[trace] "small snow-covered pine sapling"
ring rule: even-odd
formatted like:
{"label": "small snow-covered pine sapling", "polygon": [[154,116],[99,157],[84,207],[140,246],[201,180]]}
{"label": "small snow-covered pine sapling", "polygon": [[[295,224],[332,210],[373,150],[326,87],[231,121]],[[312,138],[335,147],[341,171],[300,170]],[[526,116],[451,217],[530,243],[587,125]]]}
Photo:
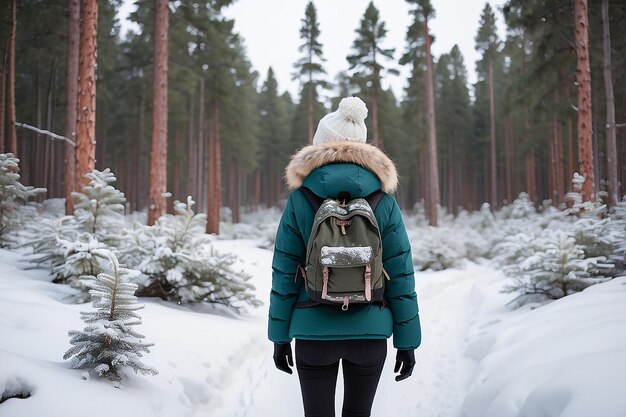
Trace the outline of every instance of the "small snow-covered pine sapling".
{"label": "small snow-covered pine sapling", "polygon": [[519,304],[531,301],[544,301],[550,299],[554,300],[582,290],[591,285],[603,282],[610,278],[593,276],[591,271],[598,269],[598,265],[606,261],[603,256],[586,258],[582,246],[577,244],[573,236],[566,231],[546,229],[537,239],[535,243],[536,251],[525,259],[521,260],[517,270],[520,275],[514,277],[516,283],[503,288],[507,292],[518,292],[522,294],[514,301]]}
{"label": "small snow-covered pine sapling", "polygon": [[136,332],[133,327],[141,324],[141,319],[137,311],[144,307],[138,303],[134,294],[138,286],[130,281],[140,272],[121,267],[115,255],[109,250],[98,249],[91,251],[93,255],[105,258],[109,260],[110,273],[105,272],[86,278],[95,311],[81,312],[82,320],[88,325],[81,331],[73,330],[69,332],[71,347],[64,355],[64,359],[72,358],[72,368],[88,369],[101,377],[114,382],[118,386],[127,375],[125,371],[130,368],[136,373],[157,375],[158,371],[152,367],[143,364],[140,359],[152,344],[143,341],[144,336]]}
{"label": "small snow-covered pine sapling", "polygon": [[17,221],[19,217],[17,214],[21,207],[38,194],[45,192],[47,190],[43,188],[26,187],[20,183],[19,166],[19,159],[15,157],[12,153],[0,153],[0,247],[6,246],[6,233],[18,226]]}
{"label": "small snow-covered pine sapling", "polygon": [[111,185],[117,180],[110,169],[106,168],[102,171],[95,170],[84,175],[91,180],[88,185],[84,186],[80,192],[73,192],[72,197],[76,200],[74,215],[81,231],[93,234],[102,242],[111,247],[117,247],[118,241],[118,232],[124,227],[124,220],[123,216],[126,200],[124,194]]}

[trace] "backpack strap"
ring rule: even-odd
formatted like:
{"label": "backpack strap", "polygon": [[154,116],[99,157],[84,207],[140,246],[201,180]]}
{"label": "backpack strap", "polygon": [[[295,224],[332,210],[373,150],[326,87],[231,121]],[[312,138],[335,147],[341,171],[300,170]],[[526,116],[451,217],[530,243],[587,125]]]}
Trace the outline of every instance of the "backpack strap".
{"label": "backpack strap", "polygon": [[317,211],[321,206],[324,201],[325,200],[321,197],[315,194],[313,191],[306,187],[302,186],[300,189],[313,209],[314,212],[318,212]]}
{"label": "backpack strap", "polygon": [[381,190],[378,190],[363,198],[368,202],[373,212],[376,208],[386,193]]}

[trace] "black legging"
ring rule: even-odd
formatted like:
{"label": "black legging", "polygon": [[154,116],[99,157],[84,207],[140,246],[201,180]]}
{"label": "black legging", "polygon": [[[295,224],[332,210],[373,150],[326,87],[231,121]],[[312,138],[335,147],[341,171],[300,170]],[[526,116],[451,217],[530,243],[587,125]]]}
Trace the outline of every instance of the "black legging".
{"label": "black legging", "polygon": [[354,340],[321,341],[297,339],[295,345],[296,365],[300,381],[305,413],[305,417],[335,417],[335,393],[339,364],[341,358],[344,377],[344,396],[342,417],[367,417],[371,415],[371,410],[374,398],[387,353],[387,341],[383,339]]}

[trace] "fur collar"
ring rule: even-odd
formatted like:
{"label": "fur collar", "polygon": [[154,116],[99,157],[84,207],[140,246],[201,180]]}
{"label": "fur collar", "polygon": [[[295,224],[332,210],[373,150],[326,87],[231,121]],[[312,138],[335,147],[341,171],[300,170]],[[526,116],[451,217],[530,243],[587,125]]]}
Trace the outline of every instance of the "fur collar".
{"label": "fur collar", "polygon": [[298,189],[303,183],[306,177],[315,169],[324,165],[340,162],[354,163],[368,169],[376,175],[381,182],[383,191],[387,193],[394,193],[398,185],[398,175],[394,164],[388,156],[380,149],[369,144],[346,141],[337,141],[314,145],[306,146],[293,155],[285,171],[285,178],[290,190]]}

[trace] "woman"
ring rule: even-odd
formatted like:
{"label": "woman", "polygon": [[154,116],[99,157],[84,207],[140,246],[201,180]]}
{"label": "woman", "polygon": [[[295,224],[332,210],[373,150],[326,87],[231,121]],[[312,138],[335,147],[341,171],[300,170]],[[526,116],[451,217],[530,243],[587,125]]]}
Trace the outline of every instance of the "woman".
{"label": "woman", "polygon": [[[291,374],[293,363],[290,341],[295,338],[296,367],[298,371],[306,416],[334,416],[335,389],[340,360],[344,375],[344,398],[342,416],[370,416],[374,397],[387,353],[387,339],[393,335],[393,343],[397,351],[394,372],[401,372],[395,379],[399,381],[410,377],[415,364],[414,351],[420,344],[421,336],[410,246],[398,205],[391,195],[397,188],[398,179],[394,164],[380,149],[365,143],[367,135],[365,123],[367,108],[358,97],[349,97],[342,100],[337,110],[321,119],[311,145],[303,148],[293,156],[286,170],[286,180],[291,192],[276,235],[268,329],[269,339],[274,342],[274,361],[278,369]],[[372,195],[381,189],[384,193],[374,208],[382,242],[382,262],[389,279],[385,282],[383,303],[341,305],[313,304],[305,288],[301,266],[305,264],[307,244],[314,221],[315,211],[308,189],[320,199],[338,198],[340,194],[356,198]]]}

